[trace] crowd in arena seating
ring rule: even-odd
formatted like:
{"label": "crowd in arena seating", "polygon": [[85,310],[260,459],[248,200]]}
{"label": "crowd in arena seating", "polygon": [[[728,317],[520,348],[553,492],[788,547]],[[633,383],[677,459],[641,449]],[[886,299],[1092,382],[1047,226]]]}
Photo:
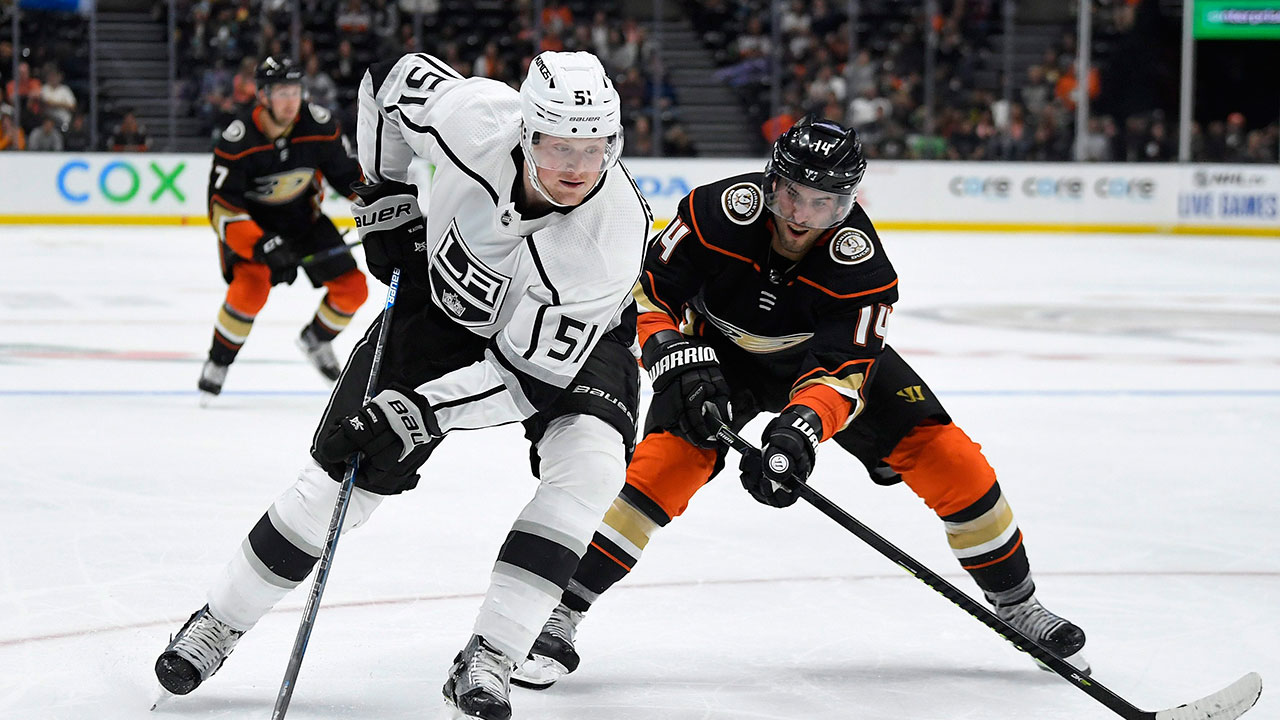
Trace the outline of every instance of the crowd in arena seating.
{"label": "crowd in arena seating", "polygon": [[[678,3],[716,62],[715,77],[738,94],[744,112],[760,130],[756,145],[761,151],[798,118],[811,111],[857,127],[871,158],[1068,161],[1076,156],[1075,106],[1080,87],[1075,68],[1076,41],[1070,27],[1038,60],[1016,71],[1009,97],[1005,97],[1000,44],[1001,0],[939,0],[937,17],[926,17],[923,3],[900,0],[864,0],[852,53],[845,3],[838,0],[788,0],[778,18],[780,43],[776,49],[769,0],[683,0]],[[691,156],[699,153],[682,122],[678,93],[644,23],[623,17],[621,0],[545,2],[535,23],[533,0],[300,0],[301,16],[295,35],[292,0],[176,0],[180,115],[199,118],[211,139],[239,109],[255,101],[254,67],[266,55],[292,55],[295,36],[310,101],[329,108],[349,131],[354,127],[355,95],[365,68],[378,59],[416,51],[432,52],[464,75],[486,76],[517,86],[534,54],[543,50],[588,50],[598,55],[614,79],[622,100],[628,156]],[[84,18],[63,14],[54,20],[24,9],[19,77],[12,77],[14,44],[0,40],[0,79],[5,91],[0,110],[0,150],[150,149],[146,132],[128,112],[121,111],[98,148],[89,148],[86,113],[87,73]],[[1177,156],[1177,122],[1166,117],[1152,97],[1114,101],[1127,91],[1122,61],[1107,56],[1107,47],[1124,48],[1127,38],[1142,41],[1140,16],[1158,0],[1097,0],[1095,66],[1085,84],[1093,111],[1080,138],[1088,161],[1171,161]],[[1275,162],[1280,126],[1259,127],[1238,111],[1193,128],[1192,159],[1225,162]],[[936,29],[935,86],[927,94],[925,56],[929,25]]]}
{"label": "crowd in arena seating", "polygon": [[[736,90],[761,131],[760,144],[769,143],[800,117],[811,112],[856,126],[871,157],[894,158],[1063,161],[1075,158],[1076,62],[1076,35],[1068,32],[1027,69],[1008,101],[1003,95],[1000,49],[991,43],[1001,27],[1001,3],[995,0],[942,0],[937,18],[925,17],[924,3],[893,0],[863,0],[856,49],[852,54],[844,2],[790,0],[779,17],[780,107],[770,107],[775,45],[768,0],[689,0],[683,4],[705,44],[717,57],[719,79]],[[1177,158],[1177,127],[1159,111],[1092,113],[1083,137],[1086,158],[1095,161],[1168,161]],[[1276,124],[1250,131],[1240,112],[1209,123],[1206,131],[1193,127],[1192,159],[1233,162],[1275,162],[1280,129]],[[1154,0],[1097,1],[1098,33],[1106,38],[1134,33],[1138,9],[1154,10]],[[931,115],[926,104],[925,71],[926,37],[930,21],[937,30],[936,74]],[[1103,70],[1095,65],[1086,84],[1091,103],[1104,98]],[[1117,81],[1109,92],[1122,93],[1128,90]]]}

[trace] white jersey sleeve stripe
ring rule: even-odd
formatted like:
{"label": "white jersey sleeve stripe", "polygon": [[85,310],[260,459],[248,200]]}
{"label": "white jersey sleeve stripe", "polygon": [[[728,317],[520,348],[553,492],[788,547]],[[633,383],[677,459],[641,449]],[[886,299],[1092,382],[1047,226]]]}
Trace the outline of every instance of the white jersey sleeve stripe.
{"label": "white jersey sleeve stripe", "polygon": [[425,53],[417,53],[416,56],[436,69],[443,75],[457,79],[463,79],[463,76],[445,63],[430,55]]}

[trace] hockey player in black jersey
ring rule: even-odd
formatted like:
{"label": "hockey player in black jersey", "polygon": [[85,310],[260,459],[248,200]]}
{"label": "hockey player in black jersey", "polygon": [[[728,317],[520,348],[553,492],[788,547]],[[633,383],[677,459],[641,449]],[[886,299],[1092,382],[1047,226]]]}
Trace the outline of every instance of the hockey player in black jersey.
{"label": "hockey player in black jersey", "polygon": [[349,252],[335,252],[344,242],[332,221],[319,210],[323,195],[322,179],[345,196],[354,197],[350,186],[361,179],[359,164],[350,156],[339,126],[325,108],[304,102],[301,72],[286,58],[266,58],[256,70],[257,104],[239,115],[217,138],[208,187],[208,216],[218,239],[222,274],[229,287],[216,319],[212,344],[198,383],[204,401],[220,393],[228,370],[243,345],[273,286],[292,283],[298,274],[300,258],[322,252],[321,257],[302,268],[314,287],[327,289],[311,321],[303,328],[296,341],[310,363],[332,382],[341,369],[330,343],[343,330],[367,297],[366,281]]}
{"label": "hockey player in black jersey", "polygon": [[763,455],[741,458],[740,482],[757,501],[780,508],[796,502],[789,483],[807,481],[820,443],[830,439],[858,458],[878,484],[905,483],[940,516],[952,551],[1002,618],[1084,670],[1082,629],[1045,609],[1037,600],[1023,538],[994,473],[976,444],[957,427],[924,381],[884,340],[897,292],[898,278],[872,223],[855,198],[866,164],[855,131],[809,116],[787,131],[776,143],[765,172],[737,176],[694,189],[680,202],[677,217],[652,241],[635,295],[640,308],[639,337],[654,393],[643,437],[628,467],[626,485],[609,510],[561,600],[512,682],[537,689],[546,687],[579,665],[574,643],[578,623],[600,595],[630,572],[657,531],[683,513],[692,495],[722,469],[726,454],[704,409],[709,404],[737,430],[759,413],[777,413],[762,432]]}

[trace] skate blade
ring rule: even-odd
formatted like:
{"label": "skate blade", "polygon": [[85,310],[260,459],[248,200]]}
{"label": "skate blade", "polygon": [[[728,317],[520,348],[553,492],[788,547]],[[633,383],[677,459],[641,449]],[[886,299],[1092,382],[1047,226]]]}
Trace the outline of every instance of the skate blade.
{"label": "skate blade", "polygon": [[569,672],[567,668],[559,662],[550,658],[542,656],[530,656],[513,672],[510,679],[512,684],[523,688],[538,691],[544,690],[550,687]]}
{"label": "skate blade", "polygon": [[202,408],[207,408],[211,406],[217,396],[218,395],[205,391],[200,391],[199,406]]}
{"label": "skate blade", "polygon": [[[1087,677],[1091,675],[1091,666],[1081,651],[1062,659],[1076,669],[1079,673]],[[1050,668],[1039,660],[1033,658],[1040,670],[1051,672],[1055,672]]]}
{"label": "skate blade", "polygon": [[156,698],[150,708],[150,711],[155,711],[163,705],[166,705],[175,695],[169,692],[162,686],[159,686]]}

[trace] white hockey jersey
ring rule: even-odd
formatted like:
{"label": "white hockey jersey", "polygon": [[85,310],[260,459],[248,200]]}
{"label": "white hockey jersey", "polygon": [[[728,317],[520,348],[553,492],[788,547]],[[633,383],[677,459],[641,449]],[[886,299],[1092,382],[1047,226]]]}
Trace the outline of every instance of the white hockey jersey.
{"label": "white hockey jersey", "polygon": [[425,211],[432,301],[457,323],[490,340],[483,359],[416,388],[431,403],[442,430],[472,429],[521,420],[548,406],[572,380],[600,338],[620,323],[623,311],[630,305],[652,222],[648,206],[621,162],[609,171],[584,202],[570,210],[525,220],[517,209],[512,195],[519,183],[521,117],[519,93],[506,85],[486,78],[464,78],[430,54],[410,54],[393,63],[372,66],[363,79],[359,93],[358,150],[363,172],[370,182],[386,179],[408,181],[408,167],[415,154],[435,166]]}

